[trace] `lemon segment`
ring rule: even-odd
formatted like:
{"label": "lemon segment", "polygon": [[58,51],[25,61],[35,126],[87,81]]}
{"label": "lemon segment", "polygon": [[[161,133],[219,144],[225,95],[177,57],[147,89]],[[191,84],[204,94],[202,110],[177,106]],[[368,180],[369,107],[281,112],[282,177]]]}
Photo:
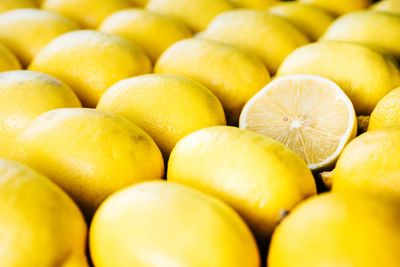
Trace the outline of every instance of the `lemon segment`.
{"label": "lemon segment", "polygon": [[314,170],[329,167],[334,163],[346,144],[355,136],[357,127],[354,108],[350,100],[338,85],[327,79],[313,75],[289,75],[275,79],[251,99],[245,106],[240,117],[240,128],[257,132],[270,137],[282,143],[297,153],[308,164],[309,168]]}

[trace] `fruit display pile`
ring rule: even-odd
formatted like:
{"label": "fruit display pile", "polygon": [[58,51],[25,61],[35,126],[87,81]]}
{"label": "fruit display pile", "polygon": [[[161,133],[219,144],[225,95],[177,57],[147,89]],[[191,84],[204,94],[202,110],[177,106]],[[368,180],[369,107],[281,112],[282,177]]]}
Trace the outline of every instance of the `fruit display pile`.
{"label": "fruit display pile", "polygon": [[400,0],[305,0],[289,1],[267,0],[0,0],[0,267],[400,267]]}

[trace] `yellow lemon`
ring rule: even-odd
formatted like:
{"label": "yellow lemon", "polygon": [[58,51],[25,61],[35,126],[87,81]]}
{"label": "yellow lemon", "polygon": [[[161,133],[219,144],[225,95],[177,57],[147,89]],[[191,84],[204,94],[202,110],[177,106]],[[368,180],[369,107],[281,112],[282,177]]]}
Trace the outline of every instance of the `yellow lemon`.
{"label": "yellow lemon", "polygon": [[130,1],[134,6],[145,7],[147,5],[148,1],[149,0],[130,0]]}
{"label": "yellow lemon", "polygon": [[11,50],[2,44],[0,42],[0,72],[14,70],[20,70],[22,67],[16,56],[11,52]]}
{"label": "yellow lemon", "polygon": [[399,15],[382,12],[369,10],[371,11],[363,11],[351,13],[338,18],[327,30],[321,38],[323,40],[343,41],[361,43],[367,45],[375,46],[386,50],[400,59],[400,48],[398,44],[400,43],[400,17]]}
{"label": "yellow lemon", "polygon": [[1,0],[0,3],[0,13],[11,10],[15,9],[24,8],[35,8],[36,6],[35,1],[33,0]]}
{"label": "yellow lemon", "polygon": [[35,9],[19,9],[0,14],[0,41],[9,47],[20,60],[23,65],[27,66],[39,51],[54,38],[64,33],[78,29],[79,27],[75,22],[58,14],[51,12]]}
{"label": "yellow lemon", "polygon": [[393,127],[400,128],[400,87],[388,93],[384,98],[380,100],[371,114],[369,123],[368,130],[372,130],[384,128],[389,128]]}
{"label": "yellow lemon", "polygon": [[94,217],[90,232],[90,250],[95,265],[99,267],[116,266],[130,266],[143,267],[152,266],[175,267],[214,267],[218,266],[241,267],[260,267],[260,262],[257,248],[254,238],[246,225],[238,215],[226,204],[212,197],[180,184],[161,182],[148,182],[133,186],[114,194],[103,203]]}
{"label": "yellow lemon", "polygon": [[210,41],[199,39],[188,39],[177,42],[166,50],[156,63],[155,70],[156,73],[165,73],[183,75],[196,80],[207,86],[219,99],[224,107],[228,121],[232,124],[237,123],[241,110],[246,102],[270,80],[269,74],[262,62],[255,57],[234,47]]}
{"label": "yellow lemon", "polygon": [[289,75],[275,79],[253,97],[245,106],[240,117],[240,128],[257,132],[277,140],[297,153],[308,165],[311,170],[331,168],[345,146],[357,134],[357,122],[354,109],[350,100],[338,85],[327,79],[313,75]]}
{"label": "yellow lemon", "polygon": [[69,267],[87,267],[88,265],[85,254],[86,236],[87,229],[83,217],[75,203],[71,200],[67,194],[45,177],[18,163],[0,159],[0,262],[1,267],[31,266],[52,267],[56,266]]}
{"label": "yellow lemon", "polygon": [[273,14],[280,16],[288,20],[292,23],[299,29],[305,33],[306,33],[309,38],[314,41],[319,39],[320,37],[334,20],[334,17],[328,12],[322,9],[309,5],[297,2],[281,2],[269,8],[268,11]]}
{"label": "yellow lemon", "polygon": [[15,145],[15,138],[39,115],[50,110],[67,107],[81,107],[80,102],[72,90],[68,86],[56,79],[48,75],[36,72],[19,70],[0,73],[0,157],[10,157]]}
{"label": "yellow lemon", "polygon": [[398,65],[394,59],[369,48],[358,44],[339,42],[319,42],[304,46],[296,50],[285,59],[278,71],[279,76],[291,74],[313,74],[322,76],[330,79],[337,83],[351,99],[358,115],[369,115],[372,111],[380,99],[392,90],[400,85],[400,71]]}
{"label": "yellow lemon", "polygon": [[86,216],[90,217],[103,200],[113,192],[137,182],[154,179],[159,179],[163,177],[164,171],[163,159],[161,153],[152,139],[142,130],[128,120],[90,109],[72,108],[68,109],[59,109],[42,114],[29,125],[18,137],[17,144],[16,158],[44,174],[54,181],[70,194],[83,210]]}
{"label": "yellow lemon", "polygon": [[268,256],[268,267],[275,267],[293,266],[300,267],[323,266],[347,266],[372,267],[381,266],[394,267],[398,266],[400,259],[398,252],[400,244],[400,231],[398,224],[400,217],[400,212],[398,208],[398,203],[354,194],[344,194],[328,193],[307,200],[299,205],[277,228],[273,235]]}
{"label": "yellow lemon", "polygon": [[190,30],[183,24],[171,18],[148,11],[140,9],[129,9],[117,12],[111,15],[104,20],[99,29],[101,31],[119,35],[126,38],[134,43],[139,45],[147,54],[154,61],[172,44],[182,39],[189,38],[191,34]]}
{"label": "yellow lemon", "polygon": [[385,196],[392,196],[400,200],[400,129],[380,129],[382,130],[369,131],[361,135],[348,144],[339,158],[332,175],[333,183],[333,191],[359,191],[372,193]]}
{"label": "yellow lemon", "polygon": [[150,74],[127,79],[119,82],[106,91],[100,100],[97,109],[103,111],[112,113],[126,118],[133,122],[143,129],[154,139],[167,159],[172,149],[179,140],[188,134],[202,128],[217,125],[222,125],[226,124],[223,107],[219,101],[204,85],[187,78],[173,75]]}
{"label": "yellow lemon", "polygon": [[269,237],[273,230],[280,220],[282,216],[304,199],[316,193],[315,183],[312,175],[305,162],[292,151],[280,143],[263,135],[229,126],[214,126],[197,131],[183,138],[174,148],[169,158],[167,180],[188,185],[220,198],[237,210],[261,240]]}
{"label": "yellow lemon", "polygon": [[248,10],[236,10],[223,13],[214,19],[200,36],[203,38],[237,46],[255,54],[265,63],[271,73],[275,73],[277,69],[285,57],[291,52],[298,47],[308,43],[308,39],[305,34],[296,28],[291,23],[280,17],[268,13],[264,11]]}
{"label": "yellow lemon", "polygon": [[82,30],[64,34],[52,41],[39,52],[30,65],[28,69],[44,72],[54,76],[67,83],[76,93],[85,107],[95,107],[100,97],[108,87],[125,78],[150,72],[151,66],[150,60],[146,56],[137,46],[122,38],[114,35],[88,30]]}
{"label": "yellow lemon", "polygon": [[87,28],[97,28],[100,23],[109,15],[119,10],[128,8],[132,6],[131,0],[64,0],[44,0],[42,4],[42,8],[46,10],[54,11],[66,16],[78,22],[82,27]]}
{"label": "yellow lemon", "polygon": [[299,0],[299,2],[312,5],[326,10],[336,15],[340,15],[346,13],[364,9],[371,5],[372,0],[334,0],[336,1],[328,0]]}
{"label": "yellow lemon", "polygon": [[279,1],[277,0],[230,0],[236,7],[245,8],[260,9],[264,9],[268,7],[277,2]]}
{"label": "yellow lemon", "polygon": [[396,0],[384,0],[380,1],[371,6],[371,8],[375,10],[387,12],[396,14],[400,14],[400,1]]}
{"label": "yellow lemon", "polygon": [[212,19],[220,13],[232,9],[233,7],[228,0],[193,0],[189,1],[185,0],[149,0],[147,5],[147,9],[161,14],[170,16],[179,20],[187,25],[195,32],[200,31],[207,27],[207,26]]}

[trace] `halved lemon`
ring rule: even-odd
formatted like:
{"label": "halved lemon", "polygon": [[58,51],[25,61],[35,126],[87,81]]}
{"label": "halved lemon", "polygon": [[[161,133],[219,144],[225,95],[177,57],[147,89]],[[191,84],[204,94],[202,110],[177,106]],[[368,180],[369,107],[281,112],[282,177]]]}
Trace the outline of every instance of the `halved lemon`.
{"label": "halved lemon", "polygon": [[350,140],[356,136],[357,122],[354,108],[350,100],[339,86],[331,80],[315,75],[286,75],[274,80],[261,90],[247,102],[240,116],[240,127],[266,135],[284,144],[295,152],[306,161],[310,169],[315,170],[327,169],[333,166],[344,147]]}

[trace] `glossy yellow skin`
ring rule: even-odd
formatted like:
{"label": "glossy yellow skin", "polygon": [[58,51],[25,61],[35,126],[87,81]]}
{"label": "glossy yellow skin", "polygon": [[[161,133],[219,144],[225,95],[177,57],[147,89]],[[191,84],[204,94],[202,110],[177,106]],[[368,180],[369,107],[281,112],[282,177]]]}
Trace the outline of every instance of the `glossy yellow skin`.
{"label": "glossy yellow skin", "polygon": [[15,138],[39,115],[47,111],[59,108],[70,107],[80,107],[81,105],[77,97],[72,90],[67,85],[56,79],[48,75],[36,72],[19,70],[0,73],[0,157],[5,157],[10,158],[15,146]]}
{"label": "glossy yellow skin", "polygon": [[0,266],[5,267],[18,267],[31,266],[52,267],[56,266],[65,267],[87,267],[88,265],[85,254],[86,236],[87,228],[79,209],[69,196],[44,176],[16,162],[0,159],[0,237]]}
{"label": "glossy yellow skin", "polygon": [[216,16],[221,13],[229,10],[233,8],[232,4],[227,0],[196,0],[192,1],[182,0],[149,0],[147,5],[147,9],[151,11],[172,17],[177,19],[189,26],[192,31],[197,32],[205,29],[212,19]]}
{"label": "glossy yellow skin", "polygon": [[15,70],[20,70],[22,67],[16,56],[11,52],[11,50],[2,44],[0,42],[0,72]]}
{"label": "glossy yellow skin", "polygon": [[392,90],[400,85],[400,71],[396,62],[393,58],[389,57],[367,47],[357,44],[341,42],[329,42],[318,42],[304,46],[296,50],[287,57],[280,67],[278,71],[279,76],[291,74],[313,74],[322,76],[330,79],[337,83],[351,99],[358,115],[369,115],[375,107],[379,100]]}
{"label": "glossy yellow skin", "polygon": [[262,10],[267,8],[277,2],[279,1],[277,0],[230,0],[235,6],[241,8],[245,8],[260,9]]}
{"label": "glossy yellow skin", "polygon": [[28,69],[44,72],[54,76],[67,83],[75,91],[85,107],[95,107],[99,99],[106,89],[115,83],[122,79],[150,72],[151,68],[150,61],[140,48],[120,37],[114,35],[88,30],[84,30],[67,33],[53,40],[39,52],[30,65]]}
{"label": "glossy yellow skin", "polygon": [[224,112],[222,105],[216,97],[203,85],[188,78],[181,76],[157,74],[148,74],[124,80],[119,82],[107,90],[100,100],[97,109],[102,111],[111,113],[128,119],[136,124],[150,135],[155,141],[163,153],[166,159],[175,145],[179,140],[188,134],[200,129],[212,126],[226,124]]}
{"label": "glossy yellow skin", "polygon": [[171,45],[179,40],[191,37],[191,32],[186,26],[178,21],[166,16],[161,15],[141,9],[127,9],[113,14],[106,18],[100,26],[98,30],[108,33],[116,34],[126,38],[141,47],[148,56],[154,61]]}
{"label": "glossy yellow skin", "polygon": [[228,122],[233,124],[237,123],[241,111],[245,103],[258,91],[270,81],[270,77],[267,70],[260,60],[250,54],[231,46],[226,45],[215,42],[194,38],[180,41],[174,44],[166,50],[157,62],[154,69],[155,73],[163,73],[183,75],[198,81],[207,86],[219,99],[224,107]]}
{"label": "glossy yellow skin", "polygon": [[54,11],[66,16],[74,20],[79,23],[82,27],[94,29],[98,27],[103,20],[109,15],[117,11],[128,8],[132,6],[131,0],[64,0],[43,0],[41,7],[46,10]]}
{"label": "glossy yellow skin", "polygon": [[391,128],[393,127],[400,128],[400,87],[388,93],[385,97],[380,100],[371,114],[369,123],[368,130],[372,130],[386,128]]}
{"label": "glossy yellow skin", "polygon": [[368,11],[361,11],[345,15],[337,19],[327,30],[321,38],[323,40],[343,41],[350,42],[355,42],[367,45],[374,46],[384,49],[398,58],[400,58],[400,48],[398,44],[400,43],[400,15],[383,12],[370,10]]}
{"label": "glossy yellow skin", "polygon": [[387,12],[396,14],[400,14],[400,1],[396,0],[384,0],[380,1],[371,6],[371,8],[375,10]]}
{"label": "glossy yellow skin", "polygon": [[122,188],[137,182],[162,178],[164,173],[163,159],[160,151],[152,139],[142,130],[128,120],[90,109],[75,108],[77,109],[59,109],[42,114],[27,127],[17,139],[17,145],[16,158],[44,174],[63,188],[79,205],[89,219],[104,199],[112,193]]}
{"label": "glossy yellow skin", "polygon": [[312,5],[326,10],[330,12],[335,15],[341,15],[346,13],[353,12],[359,10],[364,9],[371,5],[372,1],[370,0],[334,0],[336,1],[328,0],[299,0],[299,2]]}
{"label": "glossy yellow skin", "polygon": [[210,23],[205,31],[201,33],[201,37],[207,39],[225,43],[240,47],[258,56],[268,68],[271,73],[275,73],[277,69],[285,57],[291,52],[298,47],[308,43],[308,39],[305,34],[300,31],[289,22],[282,18],[264,11],[248,10],[234,10],[222,14],[217,17]]}
{"label": "glossy yellow skin", "polygon": [[237,210],[260,239],[265,239],[269,237],[280,220],[282,215],[291,209],[304,199],[315,194],[316,189],[313,177],[305,162],[300,157],[280,143],[263,135],[229,126],[217,126],[200,130],[185,137],[176,145],[171,154],[168,165],[167,180],[188,185],[220,198]]}
{"label": "glossy yellow skin", "polygon": [[268,11],[273,14],[280,16],[288,20],[292,23],[299,29],[305,33],[306,33],[310,40],[315,41],[319,39],[320,37],[334,20],[334,17],[328,12],[324,10],[310,5],[304,4],[297,2],[281,2],[269,8]]}
{"label": "glossy yellow skin", "polygon": [[0,42],[1,42],[9,47],[19,59],[24,66],[27,66],[38,52],[53,39],[58,36],[69,31],[78,30],[79,26],[73,21],[56,13],[35,9],[19,9],[0,14]]}
{"label": "glossy yellow skin", "polygon": [[250,231],[241,218],[226,204],[212,197],[190,188],[178,184],[160,181],[143,183],[126,189],[116,193],[106,200],[95,215],[90,232],[90,249],[93,260],[96,267],[125,266],[146,267],[150,266],[169,267],[212,267],[219,266],[242,267],[259,267],[260,263],[257,247],[254,239]]}
{"label": "glossy yellow skin", "polygon": [[400,161],[400,129],[380,129],[382,130],[369,131],[361,135],[350,142],[341,155],[333,172],[333,191],[362,191],[384,196],[389,196],[400,200],[400,175],[399,171]]}
{"label": "glossy yellow skin", "polygon": [[34,0],[1,0],[0,3],[0,13],[2,13],[10,10],[22,8],[35,8],[37,7]]}
{"label": "glossy yellow skin", "polygon": [[398,226],[400,215],[397,202],[351,193],[347,194],[327,193],[307,200],[299,205],[277,228],[273,235],[269,251],[268,262],[268,267],[289,267],[293,266],[302,267],[335,266],[371,267],[381,266],[394,267],[398,266],[400,258],[398,252],[400,244],[400,230]]}

